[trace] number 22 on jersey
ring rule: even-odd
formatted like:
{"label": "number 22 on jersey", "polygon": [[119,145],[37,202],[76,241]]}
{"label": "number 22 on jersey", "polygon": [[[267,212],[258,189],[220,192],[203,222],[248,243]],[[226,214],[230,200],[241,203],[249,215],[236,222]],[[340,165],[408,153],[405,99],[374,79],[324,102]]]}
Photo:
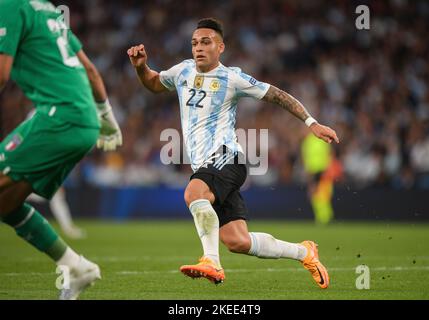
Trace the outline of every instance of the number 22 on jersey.
{"label": "number 22 on jersey", "polygon": [[193,89],[189,89],[189,92],[191,95],[186,104],[188,106],[194,107],[203,108],[202,102],[206,96],[207,95],[205,91],[203,90],[198,90],[191,88]]}

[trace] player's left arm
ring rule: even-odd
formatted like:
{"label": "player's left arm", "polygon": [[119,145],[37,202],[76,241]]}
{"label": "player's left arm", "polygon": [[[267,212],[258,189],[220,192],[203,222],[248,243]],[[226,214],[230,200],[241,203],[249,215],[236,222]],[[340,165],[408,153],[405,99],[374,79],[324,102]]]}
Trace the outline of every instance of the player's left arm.
{"label": "player's left arm", "polygon": [[82,49],[77,52],[77,57],[84,67],[87,73],[91,86],[94,98],[97,103],[101,103],[107,101],[107,94],[103,80],[98,70],[94,64],[90,60]]}
{"label": "player's left arm", "polygon": [[113,110],[108,99],[104,82],[98,70],[81,48],[76,54],[79,60],[86,70],[96,104],[101,126],[99,138],[97,142],[97,147],[107,151],[115,150],[117,146],[122,145],[122,133],[113,113]]}
{"label": "player's left arm", "polygon": [[1,91],[9,79],[10,77],[10,73],[12,68],[13,62],[13,57],[6,54],[1,54],[0,52],[0,91]]}
{"label": "player's left arm", "polygon": [[333,141],[339,143],[339,140],[335,131],[328,127],[320,124],[313,118],[302,104],[296,99],[291,95],[280,89],[274,86],[270,85],[269,89],[263,98],[263,100],[272,103],[276,104],[280,106],[284,109],[288,111],[296,117],[306,123],[314,135],[328,143],[330,143]]}

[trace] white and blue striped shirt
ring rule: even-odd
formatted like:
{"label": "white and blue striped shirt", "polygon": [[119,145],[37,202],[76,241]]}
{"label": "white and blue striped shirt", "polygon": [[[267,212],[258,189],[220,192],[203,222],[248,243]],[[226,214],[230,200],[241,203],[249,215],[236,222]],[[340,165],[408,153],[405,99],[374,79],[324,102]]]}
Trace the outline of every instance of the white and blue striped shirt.
{"label": "white and blue striped shirt", "polygon": [[269,88],[269,84],[261,82],[242,72],[240,68],[226,67],[221,64],[211,71],[204,73],[198,72],[193,58],[182,62],[165,71],[160,72],[160,81],[169,91],[177,90],[180,106],[182,131],[188,156],[191,162],[191,166],[194,171],[198,170],[211,155],[224,145],[234,153],[243,151],[237,140],[235,132],[236,114],[236,106],[240,97],[253,97],[262,100]]}

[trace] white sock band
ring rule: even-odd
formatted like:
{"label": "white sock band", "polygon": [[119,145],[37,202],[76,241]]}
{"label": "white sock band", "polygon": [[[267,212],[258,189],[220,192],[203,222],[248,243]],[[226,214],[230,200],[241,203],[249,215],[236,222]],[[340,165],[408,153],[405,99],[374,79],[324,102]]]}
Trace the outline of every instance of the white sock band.
{"label": "white sock band", "polygon": [[300,244],[291,243],[276,239],[272,235],[265,233],[253,232],[249,233],[251,240],[251,247],[248,254],[261,258],[272,259],[285,258],[289,258],[302,261],[305,257],[307,252],[306,248]]}
{"label": "white sock band", "polygon": [[212,259],[216,263],[220,266],[219,251],[219,220],[217,215],[211,204],[208,200],[204,199],[199,199],[192,202],[189,206],[189,208],[193,216],[195,225],[203,247],[204,255]]}

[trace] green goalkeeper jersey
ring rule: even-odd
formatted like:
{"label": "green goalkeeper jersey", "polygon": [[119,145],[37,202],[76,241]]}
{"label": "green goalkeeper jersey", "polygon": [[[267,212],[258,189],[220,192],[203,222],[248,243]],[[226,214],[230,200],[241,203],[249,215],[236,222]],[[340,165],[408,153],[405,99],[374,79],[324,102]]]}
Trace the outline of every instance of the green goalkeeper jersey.
{"label": "green goalkeeper jersey", "polygon": [[14,60],[11,73],[11,77],[21,88],[29,99],[33,101],[38,113],[44,113],[80,126],[99,128],[99,124],[95,104],[87,74],[76,54],[82,47],[81,43],[66,25],[60,11],[55,8],[49,1],[39,0],[0,0],[0,53],[12,56]]}

